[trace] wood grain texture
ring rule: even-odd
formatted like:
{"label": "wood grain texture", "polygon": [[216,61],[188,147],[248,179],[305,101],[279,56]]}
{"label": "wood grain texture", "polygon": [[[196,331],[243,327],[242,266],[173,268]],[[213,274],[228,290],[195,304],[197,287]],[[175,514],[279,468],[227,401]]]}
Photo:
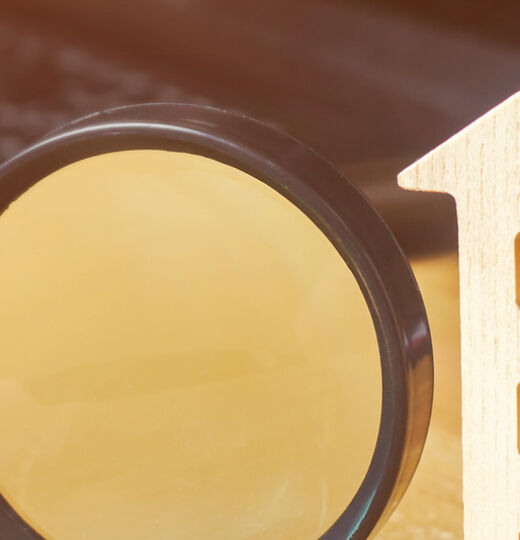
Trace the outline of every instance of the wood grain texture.
{"label": "wood grain texture", "polygon": [[515,238],[520,230],[520,94],[516,94],[401,173],[398,184],[409,189],[450,193],[456,199],[459,229],[461,339],[462,387],[464,532],[466,540],[515,540],[519,537],[520,463],[518,452],[518,435],[517,386],[520,379],[519,348],[520,311],[516,301],[515,258]]}

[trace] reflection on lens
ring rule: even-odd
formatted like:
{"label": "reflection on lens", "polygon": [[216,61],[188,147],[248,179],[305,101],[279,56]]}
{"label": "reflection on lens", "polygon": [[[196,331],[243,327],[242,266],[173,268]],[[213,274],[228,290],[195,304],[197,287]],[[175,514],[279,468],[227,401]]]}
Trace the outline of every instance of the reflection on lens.
{"label": "reflection on lens", "polygon": [[363,297],[349,269],[324,234],[295,206],[267,185],[236,169],[200,156],[173,152],[141,150],[104,154],[69,165],[35,184],[0,216],[0,325],[3,345],[0,361],[0,491],[20,515],[48,540],[187,540],[274,539],[315,540],[331,526],[354,496],[369,466],[378,433],[381,403],[381,374],[375,333]]}

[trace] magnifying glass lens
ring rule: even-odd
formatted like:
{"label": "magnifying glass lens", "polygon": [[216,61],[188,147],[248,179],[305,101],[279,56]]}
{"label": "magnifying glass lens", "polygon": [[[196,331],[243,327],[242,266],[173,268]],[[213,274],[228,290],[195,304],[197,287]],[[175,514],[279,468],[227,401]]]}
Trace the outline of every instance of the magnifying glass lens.
{"label": "magnifying glass lens", "polygon": [[35,183],[0,215],[0,325],[3,345],[0,360],[0,491],[12,508],[45,540],[122,540],[279,539],[316,540],[335,522],[358,491],[373,457],[381,418],[382,382],[380,358],[372,319],[356,280],[332,243],[310,218],[273,188],[241,170],[200,155],[161,150],[129,150],[98,155],[69,164]]}

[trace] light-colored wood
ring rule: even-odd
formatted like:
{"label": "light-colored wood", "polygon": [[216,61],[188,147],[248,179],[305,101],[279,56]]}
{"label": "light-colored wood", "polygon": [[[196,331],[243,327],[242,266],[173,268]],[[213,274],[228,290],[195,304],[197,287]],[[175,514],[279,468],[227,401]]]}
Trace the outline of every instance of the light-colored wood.
{"label": "light-colored wood", "polygon": [[520,94],[516,94],[453,137],[400,174],[399,185],[409,189],[450,193],[456,199],[459,228],[461,335],[464,529],[465,540],[515,540],[519,538],[520,524],[520,458],[518,454],[518,432],[517,387],[520,380],[519,349],[520,312],[516,299],[515,238],[520,231]]}

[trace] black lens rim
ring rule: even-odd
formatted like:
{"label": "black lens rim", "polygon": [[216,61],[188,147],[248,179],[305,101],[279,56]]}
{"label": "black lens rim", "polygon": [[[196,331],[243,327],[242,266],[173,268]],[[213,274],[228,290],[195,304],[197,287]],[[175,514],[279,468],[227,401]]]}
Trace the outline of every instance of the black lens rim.
{"label": "black lens rim", "polygon": [[[362,540],[379,529],[401,498],[417,466],[426,438],[431,412],[433,393],[433,358],[430,331],[422,298],[408,261],[384,221],[356,187],[349,182],[328,162],[307,146],[274,128],[247,117],[219,109],[183,104],[148,104],[113,109],[81,119],[52,134],[0,167],[0,214],[21,194],[49,174],[69,164],[99,154],[134,149],[161,149],[199,154],[238,168],[271,186],[305,212],[331,241],[354,275],[363,293],[374,323],[380,351],[383,386],[381,421],[377,443],[369,469],[355,497],[338,519],[318,540]],[[0,537],[12,540],[45,539],[19,516],[0,494]]]}

